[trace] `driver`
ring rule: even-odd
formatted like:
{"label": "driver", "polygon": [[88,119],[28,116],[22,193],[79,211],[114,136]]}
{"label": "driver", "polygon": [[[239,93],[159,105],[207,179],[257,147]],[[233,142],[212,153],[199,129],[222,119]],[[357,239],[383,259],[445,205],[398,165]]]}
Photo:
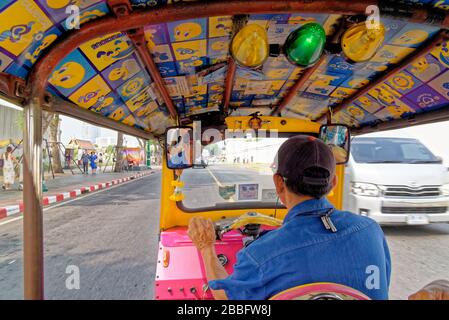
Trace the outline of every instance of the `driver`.
{"label": "driver", "polygon": [[278,196],[288,210],[282,226],[261,236],[237,254],[237,259],[232,275],[228,274],[217,258],[214,245],[216,239],[213,222],[196,216],[190,220],[188,232],[189,236],[201,254],[210,288],[215,299],[253,299],[260,300],[269,298],[280,292],[296,286],[318,282],[330,282],[345,285],[360,291],[372,299],[388,299],[391,267],[389,250],[381,228],[375,221],[367,217],[336,209],[325,197],[337,183],[335,172],[335,159],[329,147],[319,139],[307,136],[295,136],[283,143],[278,151],[277,157],[278,169],[273,178]]}

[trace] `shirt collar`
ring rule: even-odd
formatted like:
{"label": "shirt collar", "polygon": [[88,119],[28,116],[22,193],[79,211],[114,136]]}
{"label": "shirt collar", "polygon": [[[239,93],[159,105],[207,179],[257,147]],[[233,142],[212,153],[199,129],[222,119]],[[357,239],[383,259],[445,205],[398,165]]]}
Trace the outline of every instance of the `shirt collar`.
{"label": "shirt collar", "polygon": [[285,217],[284,222],[285,223],[291,220],[295,217],[302,214],[321,214],[325,211],[335,207],[324,197],[320,199],[313,199],[307,200],[298,204],[291,209]]}

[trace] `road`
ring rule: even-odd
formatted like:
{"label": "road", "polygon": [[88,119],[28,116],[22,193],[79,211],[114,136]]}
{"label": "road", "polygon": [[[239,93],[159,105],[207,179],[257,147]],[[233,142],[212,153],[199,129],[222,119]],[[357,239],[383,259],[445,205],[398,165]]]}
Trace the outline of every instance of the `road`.
{"label": "road", "polygon": [[[153,280],[155,276],[159,216],[160,172],[113,188],[91,194],[79,199],[45,211],[44,216],[45,260],[45,299],[151,299],[153,295]],[[23,297],[22,272],[22,219],[0,226],[0,299],[19,299]],[[78,266],[80,273],[80,289],[67,290],[65,281],[69,276],[65,269],[70,265]]]}
{"label": "road", "polygon": [[[45,295],[47,299],[151,299],[156,263],[159,214],[160,172],[134,181],[82,197],[45,210],[44,220],[45,248]],[[392,256],[392,278],[390,299],[406,299],[409,294],[419,289],[430,281],[442,278],[449,279],[449,223],[418,227],[388,227],[384,228]],[[6,223],[0,221],[0,299],[22,299],[22,219]],[[229,167],[221,168],[212,165],[206,169],[194,169],[185,171],[185,178],[193,179],[196,186],[203,188],[204,192],[197,192],[197,200],[187,203],[192,207],[219,202],[228,202],[237,200],[236,194],[229,200],[225,200],[217,194],[219,187],[237,183],[255,181],[257,176],[254,170],[247,169],[236,172]],[[66,268],[70,265],[76,265],[80,271],[80,290],[70,290],[66,289]],[[270,175],[262,177],[262,188],[269,187]],[[192,192],[192,183],[186,183],[186,195]]]}

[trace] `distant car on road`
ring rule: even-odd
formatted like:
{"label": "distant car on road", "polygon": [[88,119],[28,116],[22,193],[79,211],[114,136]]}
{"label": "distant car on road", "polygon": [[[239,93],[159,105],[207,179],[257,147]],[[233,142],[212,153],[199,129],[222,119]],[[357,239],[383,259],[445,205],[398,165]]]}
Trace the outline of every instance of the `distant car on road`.
{"label": "distant car on road", "polygon": [[412,225],[420,225],[441,222],[449,222],[449,175],[447,169],[442,163],[441,158],[437,157],[418,140],[406,138],[387,138],[355,137],[351,143],[351,155],[345,171],[345,189],[343,202],[345,209],[362,215],[369,216],[381,224]]}

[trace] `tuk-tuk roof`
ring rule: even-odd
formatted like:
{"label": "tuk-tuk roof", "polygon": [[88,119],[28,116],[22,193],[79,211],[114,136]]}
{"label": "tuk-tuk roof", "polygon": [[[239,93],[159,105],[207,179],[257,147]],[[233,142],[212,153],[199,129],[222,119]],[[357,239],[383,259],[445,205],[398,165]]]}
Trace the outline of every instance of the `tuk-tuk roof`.
{"label": "tuk-tuk roof", "polygon": [[[247,24],[257,24],[267,29],[269,44],[282,44],[291,31],[309,22],[318,22],[324,27],[329,44],[335,40],[345,24],[363,14],[372,1],[225,1],[109,0],[0,0],[0,93],[23,104],[30,99],[38,98],[46,110],[62,113],[137,136],[146,137],[161,135],[168,126],[200,119],[212,126],[222,126],[227,115],[248,115],[258,112],[265,115],[305,119],[323,123],[327,121],[349,125],[356,131],[363,132],[432,121],[447,120],[449,103],[449,53],[446,30],[449,20],[445,10],[449,9],[449,1],[416,0],[387,2],[380,1],[381,20],[385,28],[385,40],[373,58],[365,62],[352,63],[338,50],[327,50],[316,64],[306,69],[293,65],[284,56],[270,57],[257,71],[242,67],[234,62],[229,53],[229,46],[236,29],[236,15],[247,14]],[[78,30],[74,16],[79,8],[80,25]]]}

